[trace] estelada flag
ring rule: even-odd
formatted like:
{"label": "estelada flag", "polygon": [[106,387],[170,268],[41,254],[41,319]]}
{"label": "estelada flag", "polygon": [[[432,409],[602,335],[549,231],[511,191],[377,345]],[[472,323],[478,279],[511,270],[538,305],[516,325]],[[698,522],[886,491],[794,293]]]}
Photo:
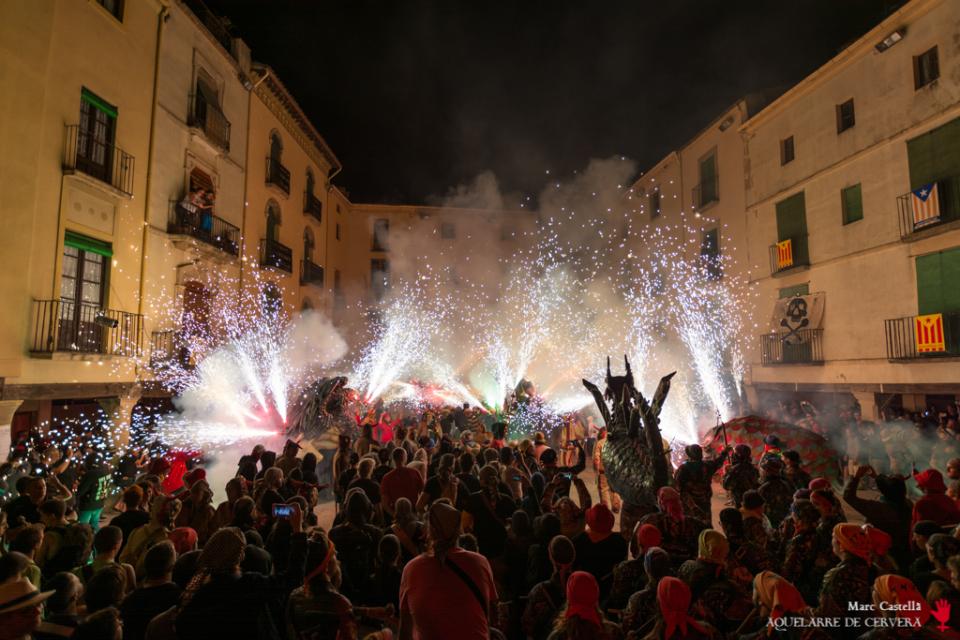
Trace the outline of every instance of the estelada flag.
{"label": "estelada flag", "polygon": [[938,222],[940,218],[940,210],[938,188],[937,182],[922,186],[911,192],[911,204],[914,229],[933,223]]}
{"label": "estelada flag", "polygon": [[791,239],[787,239],[777,243],[776,247],[777,251],[777,265],[778,269],[784,269],[793,265],[792,244]]}
{"label": "estelada flag", "polygon": [[931,353],[942,352],[946,350],[944,334],[943,320],[942,313],[917,316],[915,319],[915,334],[917,353]]}

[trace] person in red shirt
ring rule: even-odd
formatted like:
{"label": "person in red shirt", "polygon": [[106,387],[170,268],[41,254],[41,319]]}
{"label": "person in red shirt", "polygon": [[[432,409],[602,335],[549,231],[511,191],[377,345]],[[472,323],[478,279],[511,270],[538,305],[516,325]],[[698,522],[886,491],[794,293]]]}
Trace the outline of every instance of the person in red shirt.
{"label": "person in red shirt", "polygon": [[417,504],[419,495],[424,487],[424,480],[421,474],[415,469],[406,466],[407,457],[405,448],[399,447],[393,450],[392,457],[395,468],[384,476],[380,485],[381,503],[385,511],[392,517],[394,513],[394,506],[397,499],[404,496],[413,504]]}
{"label": "person in red shirt", "polygon": [[489,616],[495,609],[498,597],[491,568],[486,558],[480,554],[460,549],[458,543],[461,513],[443,499],[432,504],[429,513],[428,535],[432,551],[418,555],[405,566],[401,579],[399,599],[400,622],[398,635],[401,640],[445,640],[451,638],[466,640],[486,640],[490,637]]}
{"label": "person in red shirt", "polygon": [[946,487],[941,473],[934,468],[913,474],[919,488],[923,491],[924,495],[915,502],[912,513],[911,528],[919,521],[930,520],[942,527],[960,522],[960,508],[955,501],[946,494]]}

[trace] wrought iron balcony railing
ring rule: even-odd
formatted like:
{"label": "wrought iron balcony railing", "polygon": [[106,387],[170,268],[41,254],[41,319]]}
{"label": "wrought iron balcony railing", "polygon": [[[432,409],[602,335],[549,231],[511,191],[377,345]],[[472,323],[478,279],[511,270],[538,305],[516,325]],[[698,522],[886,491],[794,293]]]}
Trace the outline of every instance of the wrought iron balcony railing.
{"label": "wrought iron balcony railing", "polygon": [[304,192],[304,213],[310,215],[315,218],[318,222],[322,222],[322,202],[315,194],[308,192]]}
{"label": "wrought iron balcony railing", "polygon": [[266,184],[275,186],[288,195],[290,191],[290,171],[276,159],[269,156],[266,159]]}
{"label": "wrought iron balcony railing", "polygon": [[761,334],[761,361],[763,365],[800,364],[820,364],[824,363],[822,343],[823,329],[798,329],[800,330],[766,334]]}
{"label": "wrought iron balcony railing", "polygon": [[808,236],[804,234],[789,238],[774,244],[769,247],[771,274],[776,274],[800,267],[809,265],[808,244]]}
{"label": "wrought iron balcony railing", "polygon": [[693,201],[696,208],[702,208],[719,200],[719,180],[716,175],[715,177],[703,180],[693,188],[692,193]]}
{"label": "wrought iron balcony railing", "polygon": [[928,359],[942,357],[960,357],[960,312],[944,312],[944,313],[905,317],[885,320],[885,329],[887,356],[889,360],[898,361]]}
{"label": "wrought iron balcony railing", "polygon": [[240,238],[240,229],[206,210],[200,209],[181,202],[173,201],[170,207],[167,230],[169,234],[190,236],[216,248],[230,255],[239,256]]}
{"label": "wrought iron balcony railing", "polygon": [[143,320],[142,315],[104,308],[99,305],[60,300],[34,300],[31,345],[31,354],[50,354],[61,352],[110,355],[131,357],[140,355],[142,342]]}
{"label": "wrought iron balcony railing", "polygon": [[322,287],[324,283],[324,268],[307,259],[301,260],[300,281],[301,284],[314,284]]}
{"label": "wrought iron balcony railing", "polygon": [[231,124],[217,104],[210,103],[201,93],[194,93],[189,95],[190,103],[190,108],[188,120],[188,125],[202,130],[207,138],[216,145],[227,151],[230,147],[230,136]]}
{"label": "wrought iron balcony railing", "polygon": [[88,130],[77,125],[66,125],[63,164],[63,170],[70,172],[80,172],[96,179],[127,195],[133,195],[134,167],[134,157],[113,144],[99,139]]}
{"label": "wrought iron balcony railing", "polygon": [[897,197],[900,235],[902,240],[907,240],[914,234],[924,230],[960,220],[960,176],[953,176],[936,181],[927,186]]}
{"label": "wrought iron balcony railing", "polygon": [[265,238],[260,241],[260,264],[262,268],[274,268],[292,274],[292,266],[293,264],[291,248],[284,245],[277,241]]}

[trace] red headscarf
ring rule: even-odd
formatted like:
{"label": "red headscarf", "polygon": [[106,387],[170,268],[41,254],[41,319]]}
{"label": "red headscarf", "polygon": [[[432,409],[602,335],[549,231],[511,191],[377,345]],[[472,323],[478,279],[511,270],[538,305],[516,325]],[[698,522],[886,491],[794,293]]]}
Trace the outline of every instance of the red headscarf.
{"label": "red headscarf", "polygon": [[585,517],[586,521],[588,538],[593,542],[598,542],[610,536],[615,522],[615,517],[608,507],[601,503],[598,503],[587,510]]}
{"label": "red headscarf", "polygon": [[708,633],[702,625],[689,616],[688,612],[692,598],[690,587],[680,579],[670,576],[661,578],[657,588],[657,599],[659,608],[665,624],[664,638],[671,638],[678,628],[684,636],[688,633],[689,626],[704,634]]}
{"label": "red headscarf", "polygon": [[932,468],[918,473],[914,473],[914,478],[919,488],[930,494],[941,494],[946,492],[946,487],[943,480],[942,474],[937,470]]}
{"label": "red headscarf", "polygon": [[833,530],[833,535],[843,550],[863,559],[869,561],[871,549],[870,541],[866,533],[858,525],[849,523],[838,523]]}
{"label": "red headscarf", "polygon": [[770,610],[770,620],[776,620],[782,617],[787,613],[794,613],[803,611],[807,606],[801,594],[794,585],[779,575],[771,571],[761,571],[754,579],[754,589],[760,602]]}
{"label": "red headscarf", "polygon": [[662,511],[668,514],[670,518],[678,522],[682,522],[684,518],[684,514],[680,495],[674,488],[665,486],[660,488],[657,495],[658,503]]}
{"label": "red headscarf", "polygon": [[640,553],[642,554],[651,547],[659,546],[662,541],[662,535],[659,529],[655,526],[651,524],[642,524],[637,528],[636,537],[637,543],[640,548]]}
{"label": "red headscarf", "polygon": [[893,574],[887,574],[878,577],[875,581],[873,587],[881,601],[893,604],[912,606],[915,610],[897,609],[896,616],[902,618],[917,618],[921,626],[926,624],[931,615],[930,609],[927,602],[914,585],[909,579]]}
{"label": "red headscarf", "polygon": [[177,527],[168,534],[168,538],[173,544],[178,556],[196,549],[198,541],[198,534],[193,528],[187,527]]}
{"label": "red headscarf", "polygon": [[576,571],[569,576],[566,586],[567,603],[566,618],[576,616],[594,623],[599,627],[601,622],[598,610],[599,594],[599,586],[595,578],[589,573],[582,571]]}
{"label": "red headscarf", "polygon": [[871,525],[867,524],[862,526],[863,531],[867,536],[869,540],[871,549],[874,554],[879,557],[886,556],[893,544],[892,537],[886,532]]}
{"label": "red headscarf", "polygon": [[829,481],[825,478],[821,477],[817,477],[812,479],[809,483],[808,488],[810,491],[814,491],[822,489],[825,490],[831,490],[831,486]]}

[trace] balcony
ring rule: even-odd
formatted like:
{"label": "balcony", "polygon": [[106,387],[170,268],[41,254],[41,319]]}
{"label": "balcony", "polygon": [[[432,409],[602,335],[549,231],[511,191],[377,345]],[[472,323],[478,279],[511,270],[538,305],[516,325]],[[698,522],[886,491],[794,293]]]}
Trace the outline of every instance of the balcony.
{"label": "balcony", "polygon": [[924,360],[948,357],[960,357],[960,312],[946,312],[939,314],[933,314],[922,316],[911,316],[885,320],[885,328],[887,356],[890,361]]}
{"label": "balcony", "polygon": [[161,370],[176,367],[184,369],[190,369],[194,368],[189,348],[184,342],[182,334],[179,330],[164,330],[151,332],[150,367],[155,370]]}
{"label": "balcony", "polygon": [[323,288],[324,282],[324,268],[307,259],[301,260],[300,281],[301,285],[313,284]]}
{"label": "balcony", "polygon": [[692,195],[694,206],[699,209],[719,201],[719,180],[716,176],[702,181],[693,188]]}
{"label": "balcony", "polygon": [[171,202],[168,220],[167,232],[172,235],[183,236],[197,240],[219,251],[234,257],[239,256],[239,249],[240,233],[239,228],[227,222],[221,218],[191,205],[180,202]]}
{"label": "balcony", "polygon": [[227,53],[234,57],[232,46],[232,38],[227,22],[213,13],[205,4],[202,0],[185,0],[185,3],[196,17],[200,20],[211,35],[217,40]]}
{"label": "balcony", "polygon": [[304,207],[303,212],[315,218],[317,222],[322,222],[322,202],[317,196],[309,192],[304,192]]}
{"label": "balcony", "polygon": [[263,238],[260,243],[260,266],[263,268],[272,268],[292,275],[292,249],[274,240]]}
{"label": "balcony", "polygon": [[99,305],[60,300],[34,300],[32,312],[32,332],[30,350],[32,355],[51,356],[56,353],[66,353],[132,357],[140,355],[143,329],[142,315],[103,308]]}
{"label": "balcony", "polygon": [[200,93],[196,93],[189,96],[190,104],[188,119],[188,126],[200,129],[208,140],[225,151],[229,151],[230,145],[230,123],[217,105],[209,101]]}
{"label": "balcony", "polygon": [[942,179],[933,183],[937,185],[936,202],[929,199],[923,204],[912,191],[897,197],[897,205],[899,217],[900,240],[907,242],[919,239],[946,229],[960,228],[960,175]]}
{"label": "balcony", "polygon": [[287,196],[290,192],[290,173],[288,169],[281,164],[279,160],[268,156],[266,159],[266,184],[269,186],[274,186],[280,190]]}
{"label": "balcony", "polygon": [[807,234],[787,239],[769,246],[771,272],[774,276],[797,268],[809,266],[808,247]]}
{"label": "balcony", "polygon": [[132,196],[134,176],[134,157],[111,143],[98,139],[85,129],[81,129],[79,125],[66,125],[63,168],[66,173],[81,173],[107,185],[123,195]]}
{"label": "balcony", "polygon": [[812,364],[817,365],[824,363],[822,344],[822,329],[798,329],[800,330],[766,334],[761,335],[761,361],[764,366],[777,365]]}

